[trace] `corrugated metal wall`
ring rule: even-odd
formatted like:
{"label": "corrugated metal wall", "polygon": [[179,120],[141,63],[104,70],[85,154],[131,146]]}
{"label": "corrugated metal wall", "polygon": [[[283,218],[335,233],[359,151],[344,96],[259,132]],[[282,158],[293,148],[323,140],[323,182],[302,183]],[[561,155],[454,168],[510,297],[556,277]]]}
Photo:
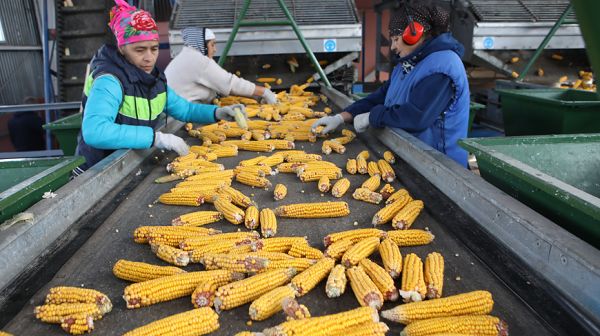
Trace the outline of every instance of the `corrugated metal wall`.
{"label": "corrugated metal wall", "polygon": [[26,96],[43,96],[43,85],[42,52],[36,15],[36,7],[33,0],[2,0],[0,4],[0,18],[6,42],[0,44],[0,105],[21,104]]}

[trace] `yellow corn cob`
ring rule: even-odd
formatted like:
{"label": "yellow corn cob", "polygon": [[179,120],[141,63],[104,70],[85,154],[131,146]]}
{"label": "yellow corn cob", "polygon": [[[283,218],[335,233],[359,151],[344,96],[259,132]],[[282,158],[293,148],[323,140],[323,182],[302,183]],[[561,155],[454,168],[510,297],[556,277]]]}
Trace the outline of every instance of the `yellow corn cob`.
{"label": "yellow corn cob", "polygon": [[294,277],[291,281],[291,285],[296,291],[298,296],[302,296],[306,294],[311,290],[328,275],[331,270],[335,264],[335,259],[329,258],[322,258],[313,265],[304,271]]}
{"label": "yellow corn cob", "polygon": [[242,128],[238,127],[231,127],[222,130],[228,138],[240,137],[242,135],[246,132],[246,130]]}
{"label": "yellow corn cob", "polygon": [[[370,190],[366,188],[357,188],[352,195],[354,199],[359,200],[366,202],[375,204],[379,204],[382,200],[382,195],[376,192]],[[378,176],[380,175],[375,175]]]}
{"label": "yellow corn cob", "polygon": [[87,288],[73,287],[60,286],[51,288],[45,299],[45,304],[79,303],[93,303],[98,305],[102,314],[106,314],[112,310],[112,304],[109,298],[104,294],[96,290]]}
{"label": "yellow corn cob", "polygon": [[323,168],[320,170],[316,170],[304,171],[298,174],[298,176],[302,182],[306,182],[317,181],[324,176],[330,179],[338,179],[342,177],[341,170],[337,169],[331,169]]}
{"label": "yellow corn cob", "polygon": [[277,184],[274,189],[274,199],[277,201],[284,199],[287,194],[287,187],[283,184]]}
{"label": "yellow corn cob", "polygon": [[343,196],[346,193],[350,186],[350,182],[347,178],[342,178],[335,183],[332,188],[332,195],[335,197],[339,198]]}
{"label": "yellow corn cob", "polygon": [[222,144],[232,144],[237,145],[239,151],[240,150],[250,151],[257,152],[271,152],[276,148],[272,144],[265,142],[268,140],[258,141],[233,140],[235,141],[226,141]]}
{"label": "yellow corn cob", "polygon": [[291,320],[298,320],[310,318],[311,316],[310,312],[306,306],[298,303],[295,298],[285,297],[282,302],[282,306],[283,310],[286,315],[286,320],[290,321]]}
{"label": "yellow corn cob", "polygon": [[231,223],[236,225],[240,224],[244,222],[244,215],[245,215],[244,211],[236,206],[228,199],[224,197],[219,197],[214,200],[214,205],[217,210],[222,213],[225,219]]}
{"label": "yellow corn cob", "polygon": [[282,150],[284,151],[280,151],[276,154],[282,155],[284,158],[285,160],[288,156],[297,155],[302,155],[306,154],[306,152],[302,150]]}
{"label": "yellow corn cob", "polygon": [[266,140],[267,139],[266,134],[267,134],[266,131],[262,130],[253,130],[251,131],[252,135],[252,139],[258,141]]}
{"label": "yellow corn cob", "polygon": [[115,264],[113,267],[113,274],[118,278],[134,282],[140,282],[182,273],[186,273],[187,272],[179,268],[171,266],[159,266],[140,262],[136,262],[120,259]]}
{"label": "yellow corn cob", "polygon": [[388,162],[384,160],[380,159],[377,163],[382,179],[388,182],[392,182],[394,181],[396,177],[395,172]]}
{"label": "yellow corn cob", "polygon": [[254,166],[259,165],[257,164],[268,157],[266,156],[257,156],[257,157],[250,159],[244,160],[239,162],[238,165],[242,167],[250,166]]}
{"label": "yellow corn cob", "polygon": [[346,165],[346,170],[348,173],[353,175],[357,173],[357,163],[356,159],[348,159]]}
{"label": "yellow corn cob", "polygon": [[191,301],[195,308],[207,307],[211,307],[213,306],[217,288],[222,285],[227,283],[211,281],[209,281],[201,283],[194,291],[191,295]]}
{"label": "yellow corn cob", "polygon": [[380,175],[374,175],[367,179],[360,187],[368,189],[374,192],[375,191],[379,188],[381,183],[381,179]]}
{"label": "yellow corn cob", "polygon": [[373,217],[372,222],[373,225],[379,225],[384,224],[392,220],[412,199],[408,194],[405,194],[392,203],[387,205],[383,208],[378,211]]}
{"label": "yellow corn cob", "polygon": [[195,248],[190,251],[190,261],[194,263],[204,263],[204,256],[207,254],[214,254],[231,253],[233,250],[240,253],[245,252],[250,252],[251,250],[250,244],[252,240],[248,239],[236,239],[232,240],[224,240],[216,242],[206,245]]}
{"label": "yellow corn cob", "polygon": [[288,254],[281,252],[258,251],[255,252],[251,252],[245,253],[245,255],[259,257],[268,259],[271,263],[271,261],[280,260],[287,260],[298,259]]}
{"label": "yellow corn cob", "polygon": [[225,186],[219,189],[220,193],[223,193],[229,196],[234,204],[242,207],[246,208],[252,205],[254,205],[254,202],[247,196],[243,194],[243,193],[236,189],[228,186]]}
{"label": "yellow corn cob", "polygon": [[318,184],[318,190],[323,193],[325,193],[329,191],[331,187],[331,184],[329,179],[327,176],[323,176],[319,179]]}
{"label": "yellow corn cob", "polygon": [[368,166],[367,162],[365,158],[361,156],[358,156],[356,160],[357,170],[358,173],[361,174],[367,174],[368,172]]}
{"label": "yellow corn cob", "polygon": [[243,254],[221,254],[205,253],[202,258],[201,262],[208,268],[213,269],[225,269],[242,273],[256,272],[265,268],[269,262],[269,259]]}
{"label": "yellow corn cob", "polygon": [[148,239],[153,238],[156,242],[160,236],[166,241],[175,241],[179,242],[185,238],[199,236],[206,236],[220,233],[221,231],[213,229],[200,227],[176,226],[142,226],[134,229],[134,241],[137,243],[148,243]]}
{"label": "yellow corn cob", "polygon": [[263,177],[256,176],[248,173],[243,172],[236,175],[236,181],[237,181],[243,184],[254,187],[267,188],[271,187],[271,182],[267,179]]}
{"label": "yellow corn cob", "polygon": [[423,202],[419,200],[413,200],[400,210],[394,217],[392,221],[392,227],[403,230],[409,229],[416,219],[420,213],[424,206]]}
{"label": "yellow corn cob", "polygon": [[296,293],[294,289],[288,285],[275,288],[264,294],[257,299],[253,301],[249,308],[249,315],[252,320],[257,321],[262,321],[272,316],[283,309],[282,305],[284,298],[294,298]]}
{"label": "yellow corn cob", "polygon": [[305,237],[273,237],[275,238],[261,239],[256,241],[252,243],[252,247],[253,251],[277,252],[286,253],[289,251],[294,244],[308,244]]}
{"label": "yellow corn cob", "polygon": [[382,307],[384,301],[383,296],[373,281],[372,281],[361,266],[354,266],[347,269],[347,277],[349,281],[356,298],[361,306],[365,306],[374,308],[378,310]]}
{"label": "yellow corn cob", "polygon": [[332,298],[338,297],[342,295],[345,291],[347,283],[346,270],[344,266],[339,264],[332,269],[328,277],[326,285],[326,293],[327,297]]}
{"label": "yellow corn cob", "polygon": [[257,228],[259,225],[259,211],[257,207],[255,206],[250,206],[246,209],[244,221],[245,227],[252,230]]}
{"label": "yellow corn cob", "polygon": [[178,266],[187,266],[190,260],[190,257],[188,252],[177,248],[162,244],[153,244],[151,240],[150,244],[153,253],[155,253],[157,257],[171,264]]}
{"label": "yellow corn cob", "polygon": [[208,153],[209,149],[209,147],[201,146],[190,146],[190,151],[191,153],[200,154],[204,154]]}
{"label": "yellow corn cob", "polygon": [[427,298],[432,299],[440,298],[442,296],[444,277],[444,259],[442,255],[436,252],[428,254],[426,258],[425,264],[424,275],[425,282],[427,286]]}
{"label": "yellow corn cob", "polygon": [[330,149],[339,154],[344,154],[346,150],[345,146],[339,141],[324,141],[323,144],[323,146],[328,146]]}
{"label": "yellow corn cob", "polygon": [[324,257],[323,252],[305,243],[294,243],[288,252],[289,255],[297,258],[301,258],[303,257],[313,259],[320,259]]}
{"label": "yellow corn cob", "polygon": [[[94,328],[93,318],[91,315],[83,313],[78,313],[65,317],[61,318],[60,323],[63,330],[72,335],[80,335],[91,332]],[[4,333],[0,332],[0,336]]]}
{"label": "yellow corn cob", "polygon": [[322,156],[317,154],[291,154],[286,157],[286,162],[290,162],[301,163],[313,161],[318,161],[322,160]]}
{"label": "yellow corn cob", "polygon": [[412,323],[404,328],[400,335],[403,336],[421,336],[437,334],[454,333],[483,336],[508,336],[508,327],[505,322],[496,317],[488,315],[466,315],[464,316],[446,317],[423,320]]}
{"label": "yellow corn cob", "polygon": [[420,258],[415,254],[412,253],[405,256],[402,275],[402,284],[399,292],[402,297],[404,302],[411,302],[422,301],[425,297],[427,290],[424,280],[423,273],[423,264]]}
{"label": "yellow corn cob", "polygon": [[343,136],[348,137],[352,139],[353,139],[357,136],[356,135],[353,131],[346,129],[342,129],[341,133],[342,133]]}
{"label": "yellow corn cob", "polygon": [[276,82],[277,79],[276,78],[268,77],[260,77],[255,81],[262,83],[272,83]]}
{"label": "yellow corn cob", "polygon": [[242,242],[247,239],[250,240],[254,240],[260,238],[260,235],[255,230],[250,232],[236,232],[224,233],[207,236],[202,236],[186,238],[181,240],[179,246],[182,249],[188,251],[203,246],[227,240],[234,240],[240,242]]}
{"label": "yellow corn cob", "polygon": [[169,205],[197,206],[199,206],[204,203],[204,198],[200,196],[196,193],[176,193],[168,192],[170,193],[165,193],[160,196],[158,200],[161,203]]}
{"label": "yellow corn cob", "polygon": [[259,218],[262,236],[266,238],[272,237],[276,235],[277,231],[277,220],[275,214],[270,208],[265,208],[260,211]]}
{"label": "yellow corn cob", "polygon": [[275,288],[283,285],[289,281],[294,276],[296,272],[292,267],[287,269],[279,269],[258,274],[251,277],[222,286],[218,288],[214,304],[217,311],[228,310],[252,301],[264,294]]}
{"label": "yellow corn cob", "polygon": [[91,316],[95,319],[99,319],[102,318],[102,314],[101,307],[94,303],[63,303],[61,304],[47,304],[40,306],[36,306],[34,309],[34,313],[37,319],[41,320],[43,322],[56,324],[61,323],[61,319],[76,314],[87,314]]}
{"label": "yellow corn cob", "polygon": [[221,213],[217,211],[199,211],[197,212],[187,213],[176,218],[172,221],[172,225],[179,226],[179,225],[188,226],[200,226],[220,221],[224,217]]}
{"label": "yellow corn cob", "polygon": [[231,185],[232,178],[225,178],[221,179],[201,180],[188,180],[178,183],[175,188],[171,188],[172,193],[177,189],[190,189],[189,191],[201,192],[210,193],[216,193],[220,187]]}
{"label": "yellow corn cob", "polygon": [[294,258],[290,259],[284,259],[270,260],[266,267],[261,271],[267,271],[276,269],[289,268],[294,268],[298,272],[304,271],[316,263],[316,259],[298,258]]}
{"label": "yellow corn cob", "polygon": [[372,237],[385,238],[387,234],[386,232],[378,229],[371,228],[367,229],[359,229],[343,231],[330,234],[324,237],[324,244],[326,247],[340,240],[346,239],[350,240],[355,243],[365,238]]}
{"label": "yellow corn cob", "polygon": [[336,259],[340,259],[343,255],[355,242],[349,239],[342,239],[333,243],[327,247],[324,253],[324,256]]}
{"label": "yellow corn cob", "polygon": [[1,331],[0,332],[0,336],[14,336],[14,335],[7,332]]}
{"label": "yellow corn cob", "polygon": [[123,336],[146,336],[150,335],[173,336],[188,336],[205,335],[211,333],[219,328],[218,316],[210,307],[203,307],[170,316],[153,322],[125,333]]}
{"label": "yellow corn cob", "polygon": [[381,316],[392,321],[404,324],[408,324],[417,321],[435,318],[465,315],[482,315],[489,314],[492,310],[494,303],[491,293],[487,291],[474,291],[470,292],[451,296],[439,299],[416,302],[400,305],[392,309],[382,312]]}
{"label": "yellow corn cob", "polygon": [[355,309],[335,314],[296,320],[291,320],[280,324],[274,327],[266,329],[263,331],[266,336],[319,335],[343,335],[345,331],[354,329],[363,323],[370,322],[377,322],[379,318],[376,310],[370,307],[362,307]]}
{"label": "yellow corn cob", "polygon": [[262,177],[276,175],[277,172],[273,170],[268,166],[263,166],[256,165],[252,166],[239,166],[234,169],[234,170],[236,174],[243,173],[247,173],[258,176]]}
{"label": "yellow corn cob", "polygon": [[224,170],[224,166],[221,164],[214,163],[203,159],[197,159],[197,160],[182,162],[184,163],[174,162],[167,164],[167,171],[177,173],[182,171],[186,169],[200,169],[200,171],[204,171],[201,169],[207,167],[215,168],[216,171],[220,171]]}
{"label": "yellow corn cob", "polygon": [[[186,187],[176,188],[172,189],[170,194],[179,195],[189,195],[190,197],[194,197],[202,201],[202,203],[208,203],[212,202],[212,198],[218,193],[212,189],[206,189],[203,187],[197,188],[197,186],[184,186]],[[193,203],[188,205],[193,206]]]}
{"label": "yellow corn cob", "polygon": [[367,167],[367,171],[370,176],[379,175],[381,175],[381,173],[378,166],[376,162],[373,161],[369,161]]}
{"label": "yellow corn cob", "polygon": [[268,146],[269,146],[275,150],[276,149],[287,150],[296,148],[295,147],[294,141],[282,140],[273,139],[271,140],[253,141],[259,143],[259,145],[267,147]]}
{"label": "yellow corn cob", "polygon": [[236,146],[220,146],[218,147],[211,147],[210,151],[211,152],[206,155],[214,154],[217,158],[238,156],[238,147]]}
{"label": "yellow corn cob", "polygon": [[400,274],[402,270],[402,266],[403,262],[402,256],[398,247],[391,238],[386,238],[380,243],[379,248],[379,253],[381,257],[383,265],[385,269],[392,278],[397,278]]}
{"label": "yellow corn cob", "polygon": [[242,278],[243,274],[234,272],[227,270],[213,270],[209,271],[203,271],[178,274],[132,284],[124,288],[124,297],[128,309],[138,308],[191,295],[195,288],[202,283],[211,280],[227,279],[227,281],[234,281]]}
{"label": "yellow corn cob", "polygon": [[425,245],[431,243],[435,237],[431,232],[423,230],[413,229],[407,230],[394,230],[388,232],[388,237],[392,239],[399,247],[408,246],[412,246]]}
{"label": "yellow corn cob", "polygon": [[282,163],[277,166],[277,171],[281,173],[296,173],[296,168],[298,165],[298,163],[294,163],[287,162],[283,163]]}
{"label": "yellow corn cob", "polygon": [[350,267],[358,264],[362,259],[366,258],[372,254],[378,247],[380,241],[378,237],[368,237],[361,240],[356,243],[345,252],[342,258],[342,264],[346,267]]}
{"label": "yellow corn cob", "polygon": [[395,162],[395,158],[394,154],[390,151],[385,151],[383,154],[383,156],[386,162],[388,162],[390,164],[394,164]]}
{"label": "yellow corn cob", "polygon": [[324,142],[322,145],[321,150],[323,154],[328,155],[332,153],[332,149],[330,145],[328,143]]}
{"label": "yellow corn cob", "polygon": [[392,194],[386,201],[386,205],[394,202],[400,198],[407,196],[410,196],[407,190],[405,189],[399,189],[399,190]]}
{"label": "yellow corn cob", "polygon": [[389,331],[389,327],[385,323],[381,322],[368,322],[361,324],[350,330],[346,331],[340,335],[347,336],[385,336],[388,331]]}
{"label": "yellow corn cob", "polygon": [[358,264],[364,269],[367,274],[376,285],[379,289],[383,296],[385,301],[396,301],[398,298],[398,292],[394,284],[394,280],[386,271],[386,270],[369,259],[364,257]]}
{"label": "yellow corn cob", "polygon": [[380,189],[379,193],[383,195],[382,196],[383,200],[387,200],[395,191],[395,189],[390,183],[386,184]]}
{"label": "yellow corn cob", "polygon": [[218,179],[224,179],[231,178],[234,176],[234,172],[231,168],[227,170],[215,171],[209,172],[205,172],[197,174],[193,176],[186,178],[186,181],[202,180],[206,180],[208,181]]}
{"label": "yellow corn cob", "polygon": [[314,161],[308,162],[302,164],[298,164],[295,170],[298,175],[305,172],[320,171],[334,172],[338,175],[342,175],[342,170],[333,163],[326,161]]}
{"label": "yellow corn cob", "polygon": [[258,164],[259,165],[272,167],[277,165],[284,162],[284,158],[282,155],[278,154],[274,154],[260,161]]}
{"label": "yellow corn cob", "polygon": [[275,214],[278,216],[292,218],[330,218],[347,216],[350,212],[347,202],[317,202],[315,203],[303,203],[291,204],[280,206],[275,209]]}

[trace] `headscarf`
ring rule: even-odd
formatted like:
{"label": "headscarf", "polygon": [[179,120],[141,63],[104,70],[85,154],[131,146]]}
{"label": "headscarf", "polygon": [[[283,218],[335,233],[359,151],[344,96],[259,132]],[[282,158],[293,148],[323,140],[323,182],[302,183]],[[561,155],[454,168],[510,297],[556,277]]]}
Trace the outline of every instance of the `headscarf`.
{"label": "headscarf", "polygon": [[182,30],[182,36],[184,45],[195,49],[199,51],[206,56],[208,55],[207,42],[210,40],[217,39],[214,33],[210,28],[191,27],[187,27]]}
{"label": "headscarf", "polygon": [[436,36],[446,32],[449,30],[449,13],[440,7],[434,5],[414,4],[414,5],[406,3],[392,15],[389,26],[389,36],[397,36],[402,35],[409,23],[408,15],[412,16],[412,21],[420,23],[424,27],[424,31]]}
{"label": "headscarf", "polygon": [[130,5],[124,0],[115,0],[116,5],[111,9],[109,26],[115,36],[118,46],[129,44],[142,41],[159,41],[158,28],[155,21],[147,11],[139,10],[135,7]]}

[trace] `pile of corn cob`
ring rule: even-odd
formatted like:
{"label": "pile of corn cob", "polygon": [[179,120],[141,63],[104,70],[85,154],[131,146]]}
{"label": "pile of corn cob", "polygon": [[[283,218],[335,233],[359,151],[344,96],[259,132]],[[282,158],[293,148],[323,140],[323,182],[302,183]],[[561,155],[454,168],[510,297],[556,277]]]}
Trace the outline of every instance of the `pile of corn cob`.
{"label": "pile of corn cob", "polygon": [[35,317],[43,322],[50,323],[60,324],[63,329],[70,334],[78,335],[90,332],[94,329],[94,320],[100,319],[112,310],[112,304],[109,298],[104,294],[96,290],[76,287],[53,287],[49,291],[45,299],[45,304],[34,308]]}

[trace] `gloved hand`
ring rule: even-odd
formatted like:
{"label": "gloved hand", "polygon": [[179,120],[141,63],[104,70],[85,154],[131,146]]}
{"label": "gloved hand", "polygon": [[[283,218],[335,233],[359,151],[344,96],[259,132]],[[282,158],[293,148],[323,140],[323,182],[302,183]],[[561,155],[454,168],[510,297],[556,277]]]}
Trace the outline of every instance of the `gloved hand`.
{"label": "gloved hand", "polygon": [[341,114],[337,114],[333,116],[327,116],[320,118],[314,122],[311,128],[311,132],[315,133],[318,126],[324,126],[324,128],[321,132],[321,134],[327,134],[336,130],[340,126],[345,122]]}
{"label": "gloved hand", "polygon": [[247,114],[245,110],[245,106],[242,104],[233,104],[235,105],[231,105],[217,108],[215,111],[215,116],[217,120],[221,120],[232,121],[235,119],[235,113],[234,109],[239,108],[246,119],[247,119]]}
{"label": "gloved hand", "polygon": [[276,104],[278,103],[278,99],[277,96],[269,89],[267,88],[266,87],[262,96],[264,101],[268,104]]}
{"label": "gloved hand", "polygon": [[154,146],[161,149],[170,150],[177,152],[179,156],[187,155],[189,152],[189,146],[185,143],[183,139],[179,137],[172,134],[168,134],[156,131],[154,138]]}
{"label": "gloved hand", "polygon": [[365,131],[366,131],[369,126],[369,117],[370,113],[364,113],[358,115],[354,117],[354,127],[357,133],[361,133]]}

